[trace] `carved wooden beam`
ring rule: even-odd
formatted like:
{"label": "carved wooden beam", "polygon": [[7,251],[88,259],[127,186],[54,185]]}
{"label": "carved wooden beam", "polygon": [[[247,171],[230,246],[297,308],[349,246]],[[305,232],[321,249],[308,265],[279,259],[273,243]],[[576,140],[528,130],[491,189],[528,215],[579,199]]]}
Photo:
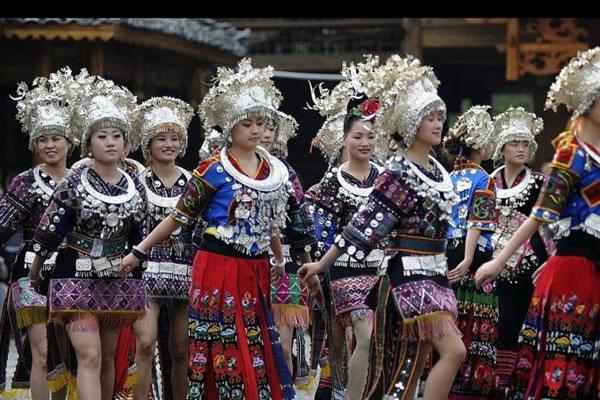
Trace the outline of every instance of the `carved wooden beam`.
{"label": "carved wooden beam", "polygon": [[90,69],[92,74],[97,75],[104,75],[104,51],[102,42],[97,42],[93,43],[91,50],[90,59]]}
{"label": "carved wooden beam", "polygon": [[[587,37],[587,31],[576,23],[575,19],[569,18],[562,19],[540,18],[526,23],[520,32],[517,19],[512,19],[507,25],[507,43],[496,46],[499,52],[506,52],[506,72],[507,80],[517,80],[526,74],[540,76],[556,74],[578,51],[588,48]],[[521,35],[526,35],[534,42],[520,43]]]}
{"label": "carved wooden beam", "polygon": [[506,79],[510,81],[518,80],[519,76],[519,38],[519,20],[516,18],[510,18],[507,24],[506,37]]}
{"label": "carved wooden beam", "polygon": [[411,54],[418,58],[422,58],[422,34],[421,23],[419,19],[415,18],[411,18],[406,20],[404,26],[406,31],[405,42],[405,50],[407,54]]}
{"label": "carved wooden beam", "polygon": [[3,37],[8,38],[16,38],[22,40],[30,38],[38,40],[41,39],[52,40],[56,39],[63,40],[74,40],[78,41],[83,39],[108,41],[114,37],[114,25],[107,24],[103,24],[95,26],[83,26],[74,24],[68,25],[39,25],[35,24],[13,25],[4,25],[2,32]]}

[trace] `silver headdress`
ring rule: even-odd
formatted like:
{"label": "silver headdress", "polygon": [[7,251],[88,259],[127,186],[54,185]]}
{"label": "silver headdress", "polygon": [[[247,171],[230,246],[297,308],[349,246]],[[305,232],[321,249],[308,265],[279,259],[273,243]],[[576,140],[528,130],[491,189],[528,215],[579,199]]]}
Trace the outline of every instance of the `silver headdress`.
{"label": "silver headdress", "polygon": [[292,116],[280,111],[277,111],[278,117],[278,121],[275,127],[275,134],[274,141],[272,147],[273,151],[277,153],[282,157],[287,157],[288,153],[287,142],[292,138],[296,136],[298,127],[298,123]]}
{"label": "silver headdress", "polygon": [[251,66],[251,59],[243,58],[238,64],[237,71],[223,67],[218,68],[214,84],[197,109],[206,133],[218,125],[222,132],[220,144],[224,145],[231,133],[231,128],[238,122],[251,116],[260,116],[277,122],[278,117],[277,110],[282,99],[281,93],[275,86],[272,80],[273,72],[273,67],[255,68]]}
{"label": "silver headdress", "polygon": [[368,54],[364,56],[365,60],[357,64],[351,63],[349,65],[344,61],[342,65],[341,75],[344,77],[331,91],[327,88],[323,88],[322,83],[315,87],[311,87],[311,96],[314,105],[307,108],[317,110],[323,117],[331,117],[340,113],[346,113],[346,108],[349,101],[362,95],[373,98],[375,90],[371,87],[371,79],[379,63],[379,57]]}
{"label": "silver headdress", "polygon": [[343,128],[346,112],[344,111],[332,116],[328,117],[323,124],[312,141],[312,146],[313,146],[319,149],[326,159],[329,165],[333,165],[341,153],[343,138]]}
{"label": "silver headdress", "polygon": [[21,82],[17,88],[17,97],[12,98],[18,101],[16,119],[21,123],[23,132],[29,134],[29,148],[33,153],[36,149],[36,142],[39,137],[46,134],[57,134],[66,137],[74,147],[79,144],[79,136],[71,130],[70,124],[73,111],[73,102],[79,93],[79,84],[72,75],[70,68],[65,67],[47,77],[36,77],[30,90],[25,82]]}
{"label": "silver headdress", "polygon": [[133,125],[132,134],[134,133],[141,138],[141,146],[144,159],[149,158],[148,146],[153,137],[160,133],[169,133],[174,132],[179,135],[182,143],[179,155],[184,156],[187,146],[187,130],[194,113],[193,108],[187,103],[179,99],[164,96],[151,98],[138,105],[133,114]]}
{"label": "silver headdress", "polygon": [[477,105],[472,107],[460,116],[448,133],[443,142],[445,142],[451,139],[457,139],[462,143],[468,147],[476,150],[480,150],[484,148],[493,140],[494,128],[494,124],[488,110],[492,107],[488,106],[481,106]]}
{"label": "silver headdress", "polygon": [[[329,164],[333,164],[341,152],[344,136],[343,131],[344,121],[347,114],[347,105],[351,100],[366,96],[370,99],[376,98],[379,92],[378,87],[373,85],[373,78],[379,63],[379,57],[371,55],[364,55],[364,61],[356,64],[352,63],[348,64],[343,63],[341,73],[345,77],[331,91],[319,85],[311,89],[313,105],[307,108],[317,110],[326,120],[311,143],[323,153]],[[378,145],[375,150],[376,159],[384,148],[387,152],[387,147],[383,148]],[[370,120],[377,115],[373,114],[365,114],[364,120]]]}
{"label": "silver headdress", "polygon": [[131,126],[131,115],[136,105],[136,96],[131,93],[127,88],[116,85],[113,81],[105,79],[99,76],[94,76],[94,81],[89,81],[87,85],[82,86],[82,92],[78,100],[73,117],[73,129],[81,136],[81,156],[85,158],[88,154],[88,143],[90,136],[96,129],[105,128],[117,128],[121,130],[124,136],[126,142],[130,140]]}
{"label": "silver headdress", "polygon": [[218,150],[219,150],[222,144],[222,133],[215,129],[211,129],[205,133],[205,138],[198,155],[201,161],[209,157],[213,154]]}
{"label": "silver headdress", "polygon": [[379,92],[380,107],[375,124],[375,129],[379,132],[381,139],[387,145],[388,140],[394,133],[398,133],[403,139],[401,145],[407,148],[412,145],[419,126],[424,118],[433,111],[442,111],[445,116],[446,108],[445,104],[438,94],[437,89],[440,83],[431,67],[421,65],[419,60],[410,55],[404,58],[393,54],[374,74],[371,85],[375,91]]}
{"label": "silver headdress", "polygon": [[546,109],[552,108],[555,112],[559,104],[564,104],[568,109],[573,111],[573,116],[577,116],[585,113],[600,95],[600,46],[595,48],[580,52],[563,68],[550,88],[545,105]]}
{"label": "silver headdress", "polygon": [[495,147],[493,158],[495,160],[500,160],[502,156],[501,152],[504,145],[509,142],[514,141],[527,141],[530,143],[529,148],[529,160],[533,160],[538,146],[535,140],[535,136],[539,134],[542,130],[544,125],[542,119],[520,107],[515,108],[509,107],[506,111],[494,117],[494,125],[496,134]]}

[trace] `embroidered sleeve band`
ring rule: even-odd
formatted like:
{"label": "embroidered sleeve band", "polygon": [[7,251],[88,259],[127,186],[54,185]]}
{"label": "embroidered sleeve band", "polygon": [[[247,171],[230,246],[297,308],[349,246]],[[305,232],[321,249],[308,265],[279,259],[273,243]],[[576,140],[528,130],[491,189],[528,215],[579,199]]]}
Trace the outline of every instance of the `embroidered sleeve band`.
{"label": "embroidered sleeve band", "polygon": [[532,210],[531,216],[536,219],[546,223],[550,223],[558,221],[564,207],[573,188],[576,184],[579,178],[574,172],[569,169],[564,169],[560,167],[554,166],[549,174],[546,178],[537,201]]}
{"label": "embroidered sleeve band", "polygon": [[486,190],[475,190],[472,204],[467,221],[467,229],[475,229],[491,231],[495,231],[496,218],[495,199],[494,191],[486,189]]}
{"label": "embroidered sleeve band", "polygon": [[180,222],[186,224],[191,224],[195,222],[209,202],[215,191],[216,190],[203,179],[198,177],[195,171],[193,176],[190,179],[184,192],[181,196],[174,211],[172,212],[171,217]]}

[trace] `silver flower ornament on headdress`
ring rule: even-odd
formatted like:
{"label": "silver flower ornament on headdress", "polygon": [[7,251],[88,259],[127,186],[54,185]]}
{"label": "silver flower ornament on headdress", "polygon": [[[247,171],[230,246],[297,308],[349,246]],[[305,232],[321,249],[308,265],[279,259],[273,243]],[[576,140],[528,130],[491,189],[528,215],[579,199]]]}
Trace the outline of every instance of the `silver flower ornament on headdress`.
{"label": "silver flower ornament on headdress", "polygon": [[[318,111],[326,119],[313,141],[313,146],[318,148],[325,157],[329,164],[333,164],[340,154],[344,138],[344,121],[347,114],[347,105],[352,100],[366,96],[367,100],[354,108],[350,112],[366,121],[371,120],[376,117],[379,104],[375,99],[379,92],[377,86],[372,84],[379,62],[379,57],[371,55],[365,55],[363,61],[358,63],[343,63],[341,73],[344,78],[331,90],[323,88],[322,84],[310,89],[313,105],[307,108]],[[379,156],[380,147],[377,145],[375,158]]]}
{"label": "silver flower ornament on headdress", "polygon": [[288,153],[287,144],[289,140],[297,135],[298,123],[292,116],[280,111],[277,111],[278,117],[278,121],[275,127],[275,135],[272,150],[282,157],[287,157]]}
{"label": "silver flower ornament on headdress", "polygon": [[36,149],[36,142],[39,137],[46,134],[56,134],[66,137],[74,147],[79,144],[79,137],[71,128],[71,121],[73,110],[73,104],[79,92],[79,85],[72,75],[70,68],[65,67],[47,77],[35,77],[31,90],[23,81],[17,86],[17,96],[12,98],[18,101],[16,119],[21,123],[23,132],[29,134],[29,148],[33,153]]}
{"label": "silver flower ornament on headdress", "polygon": [[353,63],[348,64],[344,61],[342,65],[341,74],[344,78],[331,90],[324,88],[322,83],[314,87],[310,86],[311,94],[313,105],[308,105],[308,109],[315,110],[319,112],[323,117],[331,117],[346,111],[347,104],[351,100],[365,95],[370,98],[374,97],[372,92],[374,91],[370,83],[374,72],[379,62],[379,57],[365,54],[365,60],[357,64]]}
{"label": "silver flower ornament on headdress", "polygon": [[458,118],[453,127],[449,129],[448,133],[444,141],[445,142],[451,139],[457,139],[467,147],[477,150],[481,150],[487,146],[493,140],[494,130],[494,124],[488,111],[491,107],[487,105],[483,106],[477,105],[470,108]]}
{"label": "silver flower ornament on headdress", "polygon": [[323,124],[312,141],[312,147],[317,147],[326,159],[329,165],[333,165],[339,156],[342,150],[343,135],[343,128],[346,112],[340,112],[338,114],[328,117]]}
{"label": "silver flower ornament on headdress", "polygon": [[113,81],[105,79],[99,76],[94,76],[92,80],[88,80],[81,88],[81,93],[78,99],[73,116],[73,129],[78,132],[81,138],[81,156],[85,158],[88,154],[88,143],[90,136],[95,130],[103,128],[116,128],[122,131],[125,141],[129,141],[131,132],[131,119],[132,113],[136,105],[136,96],[131,93],[127,88],[116,85]]}
{"label": "silver flower ornament on headdress", "polygon": [[442,111],[445,119],[446,108],[445,104],[438,94],[437,89],[440,83],[431,67],[421,65],[419,60],[410,55],[404,58],[393,54],[374,74],[374,80],[371,84],[379,93],[380,106],[374,128],[380,133],[380,139],[387,143],[392,134],[398,133],[402,139],[401,145],[406,148],[412,145],[419,126],[424,118],[432,112],[437,111]]}
{"label": "silver flower ornament on headdress", "polygon": [[251,59],[245,58],[238,63],[237,71],[224,67],[219,67],[212,86],[197,109],[206,133],[218,125],[222,133],[221,145],[225,144],[233,126],[238,122],[251,116],[259,116],[277,122],[277,110],[282,99],[281,93],[275,86],[272,80],[273,68],[269,66],[262,68],[254,68],[251,64]]}
{"label": "silver flower ornament on headdress", "polygon": [[596,99],[600,96],[600,46],[595,48],[580,52],[563,68],[550,88],[545,105],[546,110],[552,108],[555,112],[560,104],[564,104],[569,110],[573,111],[573,116],[576,117],[587,112]]}
{"label": "silver flower ornament on headdress", "polygon": [[141,148],[144,159],[147,159],[149,154],[148,146],[153,137],[161,133],[177,133],[181,141],[180,156],[184,155],[186,151],[188,140],[187,130],[194,113],[193,108],[187,103],[179,99],[167,96],[150,98],[137,106],[133,113],[133,124],[132,133],[141,138]]}

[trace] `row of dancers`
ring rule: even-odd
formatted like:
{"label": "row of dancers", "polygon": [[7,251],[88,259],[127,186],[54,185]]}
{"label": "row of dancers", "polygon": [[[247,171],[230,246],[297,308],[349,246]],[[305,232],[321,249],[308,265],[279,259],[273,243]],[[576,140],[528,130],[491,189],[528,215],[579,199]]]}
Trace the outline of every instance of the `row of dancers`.
{"label": "row of dancers", "polygon": [[[32,399],[65,398],[83,399],[148,398],[152,391],[152,370],[159,331],[166,336],[159,361],[167,399],[294,399],[297,390],[321,369],[316,399],[414,399],[419,379],[424,381],[423,399],[583,399],[599,397],[600,319],[600,239],[600,47],[579,53],[561,72],[548,92],[547,108],[564,105],[574,112],[567,130],[552,140],[556,152],[546,177],[527,165],[534,158],[543,121],[533,113],[514,106],[492,117],[487,106],[472,106],[443,134],[447,107],[436,91],[440,83],[432,70],[413,57],[390,56],[383,64],[374,55],[342,67],[343,80],[332,89],[311,88],[312,108],[326,119],[313,142],[330,164],[322,179],[304,192],[297,174],[287,160],[287,142],[298,132],[296,119],[278,110],[283,97],[272,81],[273,67],[255,68],[244,58],[235,69],[219,68],[214,83],[197,109],[206,133],[200,164],[191,173],[175,164],[187,149],[187,129],[195,111],[180,98],[154,97],[139,104],[130,90],[83,69],[75,76],[68,67],[17,87],[17,117],[42,163],[14,177],[0,205],[0,237],[4,240],[21,228],[24,242],[13,265],[10,286],[0,328],[0,384],[5,384],[8,341],[13,330],[20,358],[13,382],[29,380]],[[432,154],[439,144],[454,167],[450,174]],[[304,362],[304,334],[312,324],[311,363]],[[82,159],[67,170],[66,156],[79,145]],[[126,156],[140,146],[147,168]],[[503,165],[490,174],[480,165],[489,158]],[[291,350],[297,338],[297,364]]]}

